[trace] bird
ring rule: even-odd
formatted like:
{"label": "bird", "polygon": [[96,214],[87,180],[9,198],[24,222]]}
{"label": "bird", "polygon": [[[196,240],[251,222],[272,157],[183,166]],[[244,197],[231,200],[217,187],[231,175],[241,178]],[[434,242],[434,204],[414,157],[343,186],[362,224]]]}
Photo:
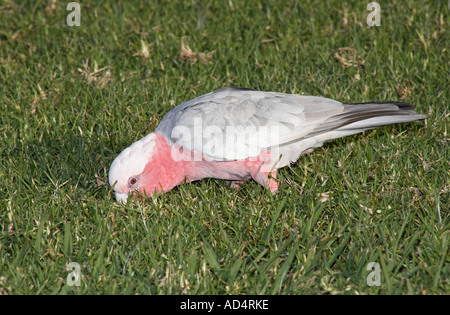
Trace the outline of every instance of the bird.
{"label": "bird", "polygon": [[168,112],[154,131],[124,149],[112,162],[108,176],[117,202],[126,203],[129,196],[139,195],[151,197],[156,193],[164,193],[181,184],[208,178],[222,179],[230,186],[236,188],[248,180],[253,180],[273,192],[278,191],[277,170],[294,162],[302,155],[311,152],[328,141],[387,125],[427,119],[428,116],[416,113],[413,105],[398,101],[351,103],[346,104],[324,97],[261,91],[238,87],[224,87],[180,104]]}

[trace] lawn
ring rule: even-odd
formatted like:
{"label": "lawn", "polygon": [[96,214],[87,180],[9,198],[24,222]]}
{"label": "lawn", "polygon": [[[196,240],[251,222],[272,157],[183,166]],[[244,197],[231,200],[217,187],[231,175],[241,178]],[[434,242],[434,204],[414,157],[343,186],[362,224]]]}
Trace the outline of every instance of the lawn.
{"label": "lawn", "polygon": [[[0,294],[450,294],[450,215],[449,54],[448,1],[380,1],[381,26],[367,26],[367,1],[81,1],[80,26],[68,26],[68,1],[4,1],[0,7]],[[182,102],[221,87],[234,85],[262,90],[330,97],[345,103],[398,100],[414,104],[418,113],[430,115],[428,120],[382,128],[331,142],[278,172],[280,191],[274,195],[252,181],[236,191],[215,178],[187,184],[154,198],[117,205],[107,179],[110,164],[124,148],[152,131],[169,110]]]}

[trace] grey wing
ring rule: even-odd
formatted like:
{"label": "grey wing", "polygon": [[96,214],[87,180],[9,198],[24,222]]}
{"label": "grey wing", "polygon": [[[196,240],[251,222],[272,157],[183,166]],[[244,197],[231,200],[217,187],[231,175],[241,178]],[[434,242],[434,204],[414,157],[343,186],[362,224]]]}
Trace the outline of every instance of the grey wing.
{"label": "grey wing", "polygon": [[[290,143],[306,138],[319,126],[328,119],[343,112],[344,106],[339,102],[327,98],[270,92],[262,92],[239,88],[222,88],[222,89],[206,94],[184,103],[171,110],[163,119],[156,130],[162,133],[172,142],[195,151],[201,152],[213,160],[221,161],[228,160],[238,160],[256,156],[262,151],[277,147],[289,147]],[[286,151],[285,165],[299,156],[301,147],[290,152]]]}

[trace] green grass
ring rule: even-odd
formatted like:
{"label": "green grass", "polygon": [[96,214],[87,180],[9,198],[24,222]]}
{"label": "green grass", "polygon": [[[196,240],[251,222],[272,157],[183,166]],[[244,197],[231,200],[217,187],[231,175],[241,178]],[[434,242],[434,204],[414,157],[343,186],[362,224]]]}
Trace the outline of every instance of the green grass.
{"label": "green grass", "polygon": [[[369,28],[366,23],[368,1],[206,1],[199,5],[194,1],[82,1],[80,27],[66,26],[67,1],[4,1],[0,6],[0,294],[372,294],[445,294],[450,292],[449,215],[450,176],[448,10],[447,1],[381,1],[381,26]],[[213,179],[183,185],[150,201],[116,205],[107,180],[108,167],[122,149],[152,131],[173,106],[203,93],[228,85],[329,97],[344,102],[400,100],[414,104],[418,112],[431,116],[427,121],[386,127],[332,142],[279,172],[280,190],[275,196],[251,181],[236,191]],[[78,262],[82,276],[80,287],[67,285],[68,263]],[[381,269],[381,286],[367,286],[368,263],[377,262]],[[182,38],[187,46],[207,60],[194,62],[180,58]],[[343,65],[354,60],[354,66]]]}

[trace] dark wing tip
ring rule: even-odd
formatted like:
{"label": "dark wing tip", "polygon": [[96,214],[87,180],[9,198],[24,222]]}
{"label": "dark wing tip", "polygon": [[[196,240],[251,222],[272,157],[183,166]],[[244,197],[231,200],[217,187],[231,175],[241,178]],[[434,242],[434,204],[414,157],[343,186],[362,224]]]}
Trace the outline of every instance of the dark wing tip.
{"label": "dark wing tip", "polygon": [[414,106],[411,104],[399,101],[384,101],[378,102],[374,101],[376,102],[372,102],[352,103],[348,103],[343,105],[364,105],[375,104],[382,105],[393,105],[397,106],[400,110],[414,110]]}
{"label": "dark wing tip", "polygon": [[235,86],[231,86],[227,87],[223,87],[214,91],[213,93],[228,91],[255,91],[255,90],[250,88],[246,88]]}

